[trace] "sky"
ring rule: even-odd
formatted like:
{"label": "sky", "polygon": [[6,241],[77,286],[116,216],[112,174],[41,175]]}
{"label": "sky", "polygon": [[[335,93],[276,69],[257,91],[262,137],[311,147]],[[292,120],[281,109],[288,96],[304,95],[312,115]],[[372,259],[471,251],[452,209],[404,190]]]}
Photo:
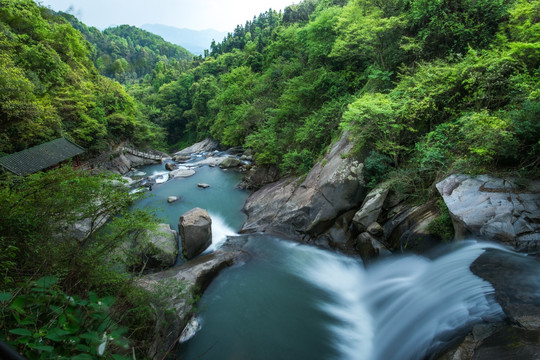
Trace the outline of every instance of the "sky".
{"label": "sky", "polygon": [[145,24],[160,24],[197,30],[213,29],[226,32],[233,31],[237,24],[244,24],[248,20],[252,20],[254,16],[266,11],[270,8],[277,10],[282,10],[287,6],[300,1],[290,0],[37,0],[37,2],[56,11],[68,11],[87,25],[96,27],[102,30],[110,26],[126,24],[137,26]]}

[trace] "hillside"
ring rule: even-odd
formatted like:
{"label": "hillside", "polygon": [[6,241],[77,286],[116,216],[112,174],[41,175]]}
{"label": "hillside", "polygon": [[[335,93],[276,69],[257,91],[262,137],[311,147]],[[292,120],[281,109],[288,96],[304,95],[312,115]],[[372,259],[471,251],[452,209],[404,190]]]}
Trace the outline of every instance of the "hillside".
{"label": "hillside", "polygon": [[128,140],[140,144],[159,141],[161,130],[146,120],[138,109],[136,101],[128,95],[120,84],[100,75],[92,61],[92,49],[80,32],[64,19],[48,9],[38,6],[31,0],[18,1],[0,0],[0,7],[0,111],[0,154],[18,151],[63,136],[67,136],[91,151],[101,151],[110,144]]}
{"label": "hillside", "polygon": [[150,73],[159,62],[186,70],[193,56],[189,51],[182,47],[166,41],[159,36],[133,26],[123,25],[106,29],[102,32],[96,28],[86,26],[72,15],[62,12],[58,13],[71,23],[75,29],[80,31],[92,46],[92,59],[100,74],[124,83],[134,81]]}

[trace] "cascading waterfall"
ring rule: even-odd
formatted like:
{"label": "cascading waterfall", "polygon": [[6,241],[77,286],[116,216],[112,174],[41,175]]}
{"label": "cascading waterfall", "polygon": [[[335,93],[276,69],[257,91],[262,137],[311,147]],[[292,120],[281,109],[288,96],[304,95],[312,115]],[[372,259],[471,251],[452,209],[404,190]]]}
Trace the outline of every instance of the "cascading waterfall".
{"label": "cascading waterfall", "polygon": [[[326,359],[391,360],[422,359],[448,347],[476,323],[501,320],[504,316],[500,307],[492,298],[493,288],[489,283],[472,274],[468,267],[491,245],[473,242],[464,242],[456,249],[433,260],[418,256],[393,257],[365,269],[360,260],[308,246],[259,235],[250,237],[248,247],[254,258],[247,264],[224,272],[203,297],[201,318],[202,330],[184,345],[180,355],[184,359],[194,359],[204,353],[203,359]],[[211,350],[207,348],[210,343],[215,343]]]}
{"label": "cascading waterfall", "polygon": [[[311,282],[332,294],[331,301],[321,304],[331,315],[339,319],[342,325],[333,328],[341,359],[374,359],[381,360],[402,359],[420,359],[445,347],[455,341],[460,332],[479,322],[500,320],[504,316],[500,306],[489,297],[494,291],[489,283],[473,275],[469,269],[470,264],[483,253],[488,245],[472,242],[462,243],[457,250],[433,260],[418,256],[410,256],[384,261],[364,271],[359,264],[350,259],[324,254],[306,268],[307,277]],[[363,321],[369,325],[358,325]]]}
{"label": "cascading waterfall", "polygon": [[212,220],[212,244],[206,249],[204,253],[209,253],[215,251],[221,247],[229,235],[230,236],[237,235],[236,231],[229,225],[226,222],[222,217],[216,214],[210,213],[209,214]]}

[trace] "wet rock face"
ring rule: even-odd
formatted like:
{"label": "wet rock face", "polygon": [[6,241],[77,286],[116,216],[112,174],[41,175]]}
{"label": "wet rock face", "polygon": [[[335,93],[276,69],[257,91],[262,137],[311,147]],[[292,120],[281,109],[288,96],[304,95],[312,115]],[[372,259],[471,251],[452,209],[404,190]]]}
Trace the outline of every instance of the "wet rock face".
{"label": "wet rock face", "polygon": [[178,226],[180,234],[183,254],[187,259],[191,259],[204,251],[212,242],[212,234],[211,225],[212,221],[206,210],[199,208],[194,208],[181,216],[178,223]]}
{"label": "wet rock face", "polygon": [[478,276],[492,284],[495,290],[495,299],[501,306],[511,323],[516,324],[525,329],[540,331],[540,261],[535,257],[527,257],[512,253],[504,252],[497,250],[488,250],[471,265],[471,271]]}
{"label": "wet rock face", "polygon": [[504,251],[493,249],[489,249],[472,264],[470,268],[473,273],[491,284],[494,289],[494,298],[500,305],[507,318],[505,322],[493,324],[480,324],[474,327],[472,331],[458,347],[449,351],[437,360],[519,360],[540,359],[540,261],[535,257],[528,257]]}
{"label": "wet rock face", "polygon": [[533,254],[537,253],[540,242],[540,181],[533,181],[520,187],[514,179],[501,179],[485,175],[474,177],[466,175],[452,175],[437,184],[437,188],[443,197],[452,217],[458,239],[471,235],[489,240],[496,240],[512,246],[521,251]]}

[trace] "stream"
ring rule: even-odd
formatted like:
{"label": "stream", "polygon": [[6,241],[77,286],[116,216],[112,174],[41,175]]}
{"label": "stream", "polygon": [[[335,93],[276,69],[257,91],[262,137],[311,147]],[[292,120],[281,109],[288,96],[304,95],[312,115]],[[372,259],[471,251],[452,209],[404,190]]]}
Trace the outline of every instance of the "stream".
{"label": "stream", "polygon": [[[201,298],[198,307],[199,330],[192,338],[180,345],[177,357],[184,360],[208,359],[223,360],[289,359],[411,360],[431,358],[457,342],[478,323],[504,320],[503,310],[493,299],[493,287],[470,271],[469,266],[488,249],[506,251],[496,246],[474,241],[465,241],[449,245],[430,256],[409,255],[393,256],[379,260],[366,268],[360,259],[262,234],[243,235],[247,239],[245,249],[253,255],[250,261],[224,270],[212,283]],[[239,173],[201,165],[192,177],[169,180],[152,185],[152,196],[139,202],[137,206],[154,208],[175,230],[180,215],[194,207],[206,208],[212,218],[214,250],[229,236],[237,233],[245,219],[241,209],[249,193],[235,188],[242,177]],[[139,169],[144,173],[158,177],[166,173],[162,164]],[[168,205],[167,196],[180,196],[181,200]],[[211,184],[207,190],[197,188],[199,182]]]}

